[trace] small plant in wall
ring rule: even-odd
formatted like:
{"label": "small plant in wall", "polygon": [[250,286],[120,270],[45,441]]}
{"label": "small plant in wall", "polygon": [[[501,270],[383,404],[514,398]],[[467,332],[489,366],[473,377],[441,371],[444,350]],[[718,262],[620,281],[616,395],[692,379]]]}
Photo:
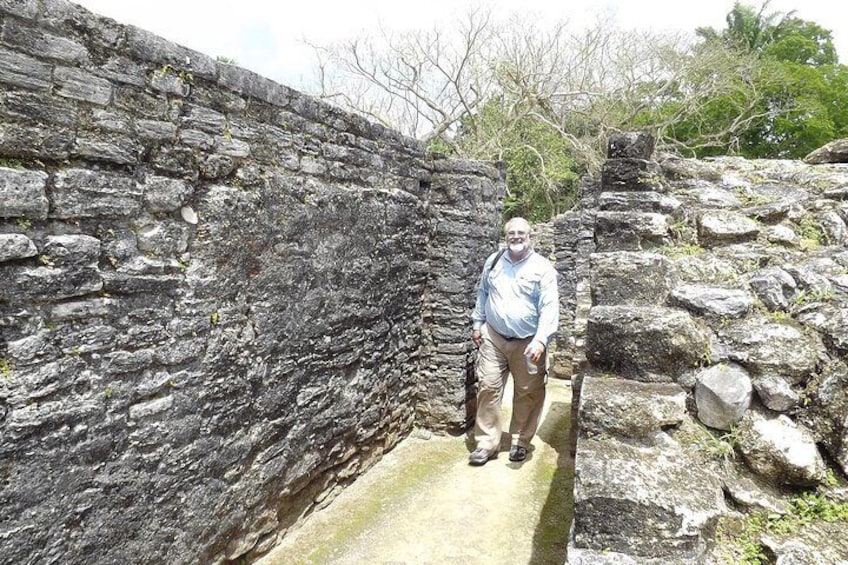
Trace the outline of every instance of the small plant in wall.
{"label": "small plant in wall", "polygon": [[5,380],[10,380],[12,377],[14,366],[11,362],[4,357],[0,357],[0,376]]}

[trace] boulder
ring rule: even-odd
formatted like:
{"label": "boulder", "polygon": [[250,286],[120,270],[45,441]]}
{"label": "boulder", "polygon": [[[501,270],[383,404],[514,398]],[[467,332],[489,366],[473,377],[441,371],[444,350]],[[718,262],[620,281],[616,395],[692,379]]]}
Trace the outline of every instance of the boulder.
{"label": "boulder", "polygon": [[844,163],[848,161],[848,139],[839,139],[828,143],[805,156],[803,161],[808,164]]}
{"label": "boulder", "polygon": [[649,305],[658,305],[664,303],[671,289],[676,285],[677,279],[673,263],[663,255],[649,253],[627,252],[611,252],[592,254],[591,284],[592,302],[596,305],[636,304]]}
{"label": "boulder", "polygon": [[753,297],[746,291],[738,289],[729,289],[700,285],[684,285],[673,289],[671,295],[672,303],[698,314],[715,318],[737,318],[747,314],[754,302]]}
{"label": "boulder", "polygon": [[763,478],[773,483],[794,486],[815,486],[824,479],[826,466],[818,451],[814,437],[808,430],[798,425],[785,415],[771,416],[752,409],[744,417],[739,427],[738,446],[748,467]]}
{"label": "boulder", "polygon": [[710,348],[709,332],[700,326],[688,313],[675,309],[660,307],[628,306],[595,306],[589,312],[586,335],[586,358],[602,370],[610,370],[622,377],[645,382],[674,382],[681,373],[708,356]]}
{"label": "boulder", "polygon": [[604,434],[641,440],[649,444],[653,442],[653,436],[667,427],[679,425],[686,416],[686,393],[678,384],[650,383],[641,383],[622,379],[585,377],[582,385],[579,408],[579,430],[581,435],[588,437]]}
{"label": "boulder", "polygon": [[779,412],[784,412],[796,406],[800,399],[799,395],[791,388],[787,381],[775,375],[766,374],[759,377],[754,380],[753,385],[760,399],[765,406],[770,409]]}
{"label": "boulder", "polygon": [[700,244],[706,247],[710,247],[732,243],[738,243],[752,240],[756,238],[760,232],[761,226],[756,222],[739,213],[725,210],[710,210],[701,212],[698,218],[698,232]]}
{"label": "boulder", "polygon": [[791,320],[773,321],[760,317],[750,316],[744,319],[732,321],[725,327],[718,330],[719,337],[726,346],[729,359],[742,365],[754,375],[778,374],[787,379],[790,384],[797,384],[814,374],[820,357],[823,353],[823,347],[819,339],[802,330]]}
{"label": "boulder", "polygon": [[578,445],[575,462],[574,502],[575,508],[569,557],[573,555],[572,548],[583,551],[614,552],[632,556],[639,564],[653,558],[666,563],[678,563],[686,559],[696,559],[704,552],[704,539],[716,519],[726,511],[720,479],[708,468],[691,459],[674,443],[661,448],[630,445],[610,438],[600,439],[581,439]]}
{"label": "boulder", "polygon": [[747,372],[741,366],[720,364],[705,369],[698,374],[695,389],[695,398],[698,419],[707,426],[722,430],[729,430],[740,421],[750,405],[752,397],[752,384]]}
{"label": "boulder", "polygon": [[770,311],[787,310],[797,291],[795,280],[789,273],[782,269],[774,267],[755,271],[748,275],[749,284],[757,296]]}

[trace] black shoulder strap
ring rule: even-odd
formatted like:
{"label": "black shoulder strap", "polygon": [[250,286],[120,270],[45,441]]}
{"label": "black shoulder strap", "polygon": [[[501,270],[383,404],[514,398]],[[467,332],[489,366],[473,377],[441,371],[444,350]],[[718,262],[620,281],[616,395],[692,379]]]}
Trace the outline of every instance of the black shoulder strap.
{"label": "black shoulder strap", "polygon": [[488,277],[488,273],[491,271],[501,258],[506,250],[506,248],[501,248],[497,253],[488,268],[486,274]]}

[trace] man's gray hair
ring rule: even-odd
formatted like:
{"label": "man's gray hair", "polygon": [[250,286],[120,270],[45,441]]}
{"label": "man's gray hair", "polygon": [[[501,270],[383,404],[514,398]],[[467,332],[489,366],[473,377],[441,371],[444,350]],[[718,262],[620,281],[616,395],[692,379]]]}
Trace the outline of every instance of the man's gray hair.
{"label": "man's gray hair", "polygon": [[508,232],[510,228],[513,224],[520,223],[525,224],[528,228],[528,235],[531,231],[529,222],[525,219],[520,217],[514,217],[507,221],[504,227],[504,233]]}

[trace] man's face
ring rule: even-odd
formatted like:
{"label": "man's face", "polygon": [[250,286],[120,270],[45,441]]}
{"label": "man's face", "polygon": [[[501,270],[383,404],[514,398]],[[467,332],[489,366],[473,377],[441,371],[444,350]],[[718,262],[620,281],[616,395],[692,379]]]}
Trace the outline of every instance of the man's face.
{"label": "man's face", "polygon": [[523,253],[527,248],[529,244],[530,234],[530,230],[528,225],[520,223],[516,223],[509,226],[505,235],[505,241],[511,252],[518,253]]}

